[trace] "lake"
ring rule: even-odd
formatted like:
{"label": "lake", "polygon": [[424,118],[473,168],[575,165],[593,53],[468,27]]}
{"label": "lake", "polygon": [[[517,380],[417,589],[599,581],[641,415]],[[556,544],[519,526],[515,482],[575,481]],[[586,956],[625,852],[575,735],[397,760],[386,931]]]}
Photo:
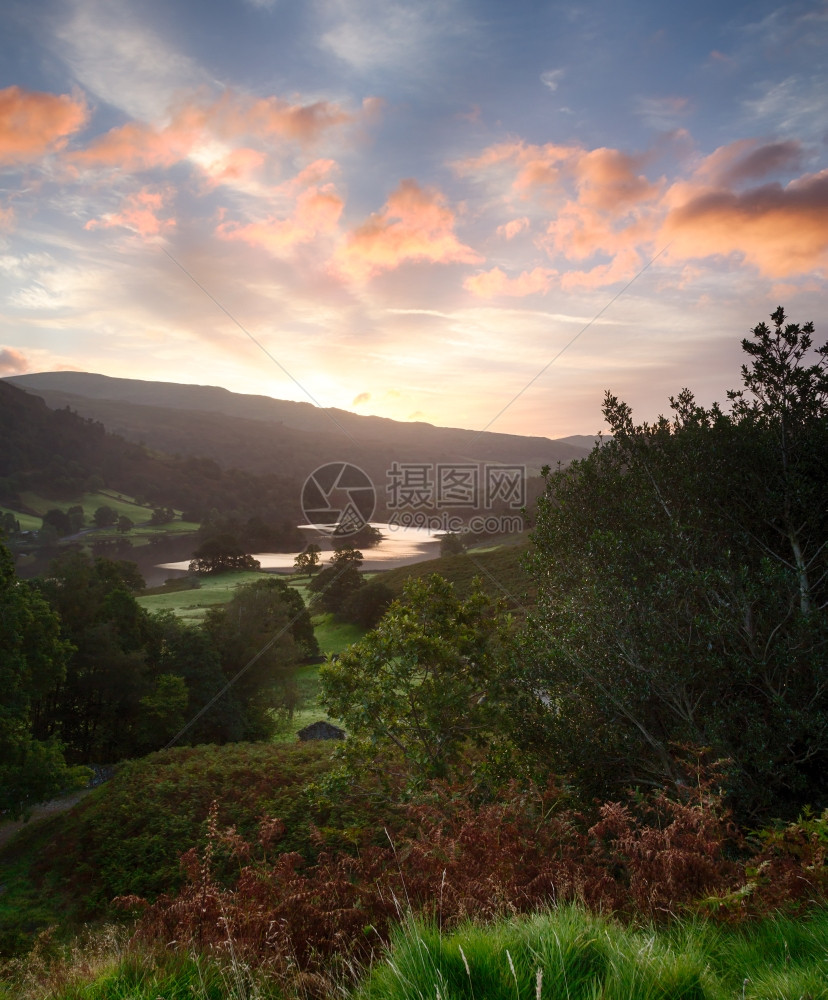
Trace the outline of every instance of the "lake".
{"label": "lake", "polygon": [[[404,528],[383,523],[372,524],[384,534],[383,540],[376,547],[362,549],[364,560],[361,568],[366,571],[387,570],[439,557],[440,551],[440,541],[431,530],[424,528]],[[263,570],[293,572],[294,560],[298,552],[288,553],[264,553],[254,553],[254,558],[258,560]],[[301,525],[301,529],[308,531],[308,541],[317,543],[322,550],[320,554],[322,565],[326,564],[333,550],[331,537],[311,525]],[[180,561],[157,564],[157,569],[170,571],[174,573],[187,573],[190,559]]]}

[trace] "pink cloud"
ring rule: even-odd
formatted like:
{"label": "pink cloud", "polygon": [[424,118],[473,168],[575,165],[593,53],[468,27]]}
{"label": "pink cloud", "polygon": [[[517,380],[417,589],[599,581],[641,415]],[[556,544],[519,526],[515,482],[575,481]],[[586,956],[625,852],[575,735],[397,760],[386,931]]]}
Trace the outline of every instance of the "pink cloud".
{"label": "pink cloud", "polygon": [[69,136],[78,131],[87,120],[87,108],[83,101],[66,95],[57,95],[40,92],[25,91],[16,85],[0,91],[0,163],[15,164],[34,162],[46,154],[64,147]]}
{"label": "pink cloud", "polygon": [[85,229],[92,230],[99,228],[125,228],[143,237],[155,236],[175,226],[175,219],[161,219],[158,214],[164,209],[165,203],[172,193],[168,190],[164,191],[154,191],[146,188],[127,197],[118,212],[105,214],[101,219],[94,219],[86,222]]}
{"label": "pink cloud", "polygon": [[16,220],[15,211],[11,205],[7,206],[0,205],[0,231],[4,230],[9,231],[14,228]]}
{"label": "pink cloud", "polygon": [[643,157],[626,154],[616,149],[598,148],[578,157],[575,167],[576,180],[579,190],[579,200],[581,204],[614,215],[656,199],[659,193],[659,185],[651,183],[644,175],[638,172]]}
{"label": "pink cloud", "polygon": [[30,368],[30,362],[23,354],[12,348],[0,348],[0,372],[4,375],[10,375],[23,373]]}
{"label": "pink cloud", "polygon": [[[188,157],[201,143],[218,141],[245,146],[257,142],[268,148],[285,141],[307,145],[319,139],[327,131],[354,121],[357,117],[332,102],[319,101],[307,104],[291,103],[274,96],[255,99],[226,89],[218,99],[206,100],[200,95],[187,97],[174,108],[170,125],[160,128],[137,122],[129,122],[111,130],[71,156],[72,162],[89,167],[116,167],[127,170],[139,170],[171,165]],[[253,157],[263,155],[250,148],[235,162],[235,168],[250,167]],[[368,100],[364,105],[364,114],[369,117],[376,114],[375,106]],[[234,165],[231,161],[226,177],[231,177]]]}
{"label": "pink cloud", "polygon": [[749,180],[760,180],[775,173],[800,169],[803,160],[804,152],[800,143],[793,140],[763,144],[754,139],[742,139],[721,147],[705,158],[694,173],[695,180],[727,186],[736,185]]}
{"label": "pink cloud", "polygon": [[310,242],[320,235],[336,231],[343,208],[343,202],[331,183],[320,187],[313,186],[298,194],[292,215],[282,219],[271,217],[247,224],[221,223],[216,232],[222,239],[239,240],[255,247],[260,247],[275,256],[283,256],[298,244]]}
{"label": "pink cloud", "polygon": [[641,268],[642,264],[641,258],[634,248],[628,248],[617,252],[610,262],[598,265],[588,270],[567,271],[562,274],[560,282],[562,290],[570,291],[580,289],[594,289],[624,281],[629,281],[636,275]]}
{"label": "pink cloud", "polygon": [[361,226],[352,232],[337,256],[336,264],[342,275],[357,280],[368,279],[384,271],[392,270],[409,261],[425,261],[433,263],[479,263],[483,259],[476,251],[460,242],[454,232],[456,217],[441,193],[434,189],[423,189],[413,180],[404,180],[390,196],[382,212],[374,214]]}
{"label": "pink cloud", "polygon": [[515,278],[509,278],[501,268],[496,267],[468,278],[463,283],[464,288],[481,298],[489,299],[498,296],[524,297],[534,294],[544,294],[548,291],[551,281],[557,274],[555,270],[537,267],[530,271],[525,271]]}
{"label": "pink cloud", "polygon": [[514,219],[502,225],[497,227],[497,233],[507,240],[511,240],[521,232],[529,228],[530,220],[526,216]]}
{"label": "pink cloud", "polygon": [[816,174],[806,175],[786,185],[770,184],[737,193],[724,189],[695,190],[689,185],[682,185],[678,193],[674,192],[664,224],[664,238],[672,240],[671,257],[695,258],[738,253],[767,277],[783,278],[816,270],[828,273],[828,169]]}

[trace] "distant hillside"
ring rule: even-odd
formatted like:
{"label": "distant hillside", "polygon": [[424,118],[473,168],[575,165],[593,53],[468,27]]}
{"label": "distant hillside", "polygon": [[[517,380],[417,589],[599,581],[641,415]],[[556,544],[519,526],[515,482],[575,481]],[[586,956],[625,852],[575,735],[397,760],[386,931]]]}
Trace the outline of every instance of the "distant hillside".
{"label": "distant hillside", "polygon": [[374,477],[383,477],[392,462],[489,462],[524,465],[535,473],[541,466],[567,462],[585,455],[591,448],[545,438],[438,427],[425,423],[407,423],[335,409],[322,409],[306,403],[233,393],[217,387],[121,379],[81,372],[51,372],[17,376],[7,380],[42,397],[50,407],[69,407],[129,439],[174,454],[208,456],[223,465],[261,472],[279,471],[303,479],[319,465],[330,461],[352,461]]}
{"label": "distant hillside", "polygon": [[0,503],[20,510],[20,494],[30,490],[46,498],[60,499],[71,498],[104,485],[155,504],[202,513],[210,508],[266,516],[271,522],[296,521],[299,517],[299,484],[291,477],[271,474],[265,477],[242,473],[229,474],[212,461],[192,457],[182,458],[156,453],[107,431],[103,425],[65,409],[51,410],[42,399],[0,379]]}

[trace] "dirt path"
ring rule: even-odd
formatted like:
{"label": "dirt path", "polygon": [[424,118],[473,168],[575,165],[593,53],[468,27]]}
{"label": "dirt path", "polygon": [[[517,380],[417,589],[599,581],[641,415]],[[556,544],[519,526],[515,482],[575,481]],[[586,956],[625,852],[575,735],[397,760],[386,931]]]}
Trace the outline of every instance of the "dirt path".
{"label": "dirt path", "polygon": [[[71,808],[87,795],[93,789],[84,789],[72,794],[46,802],[33,808],[29,823],[61,813]],[[0,824],[0,848],[10,841],[16,833],[23,829],[27,824],[24,820],[8,822]]]}

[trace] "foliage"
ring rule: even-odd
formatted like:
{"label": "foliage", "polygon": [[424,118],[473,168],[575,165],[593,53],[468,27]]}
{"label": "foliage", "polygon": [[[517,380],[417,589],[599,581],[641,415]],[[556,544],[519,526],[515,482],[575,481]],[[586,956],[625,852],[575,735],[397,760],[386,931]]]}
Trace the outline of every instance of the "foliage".
{"label": "foliage", "polygon": [[446,533],[440,537],[440,553],[441,557],[458,555],[462,555],[465,551],[465,545],[461,536],[455,533]]}
{"label": "foliage", "polygon": [[107,505],[102,505],[95,510],[93,517],[94,523],[97,528],[103,528],[112,527],[116,525],[118,521],[118,514],[113,508]]}
{"label": "foliage", "polygon": [[261,564],[246,552],[235,537],[229,534],[221,534],[213,536],[203,543],[194,553],[189,568],[190,573],[213,574],[234,570],[244,570],[259,569]]}
{"label": "foliage", "polygon": [[364,583],[358,569],[363,561],[362,553],[348,544],[335,550],[329,561],[330,565],[321,570],[309,583],[308,590],[317,596],[315,603],[325,611],[338,614],[345,603]]}
{"label": "foliage", "polygon": [[86,769],[69,769],[64,759],[62,746],[53,733],[40,733],[38,723],[39,706],[59,689],[65,676],[66,662],[72,651],[70,644],[60,637],[58,618],[43,599],[28,585],[15,578],[11,553],[0,543],[0,813],[13,819],[26,814],[31,805],[50,797],[65,788],[85,784],[89,777]]}
{"label": "foliage", "polygon": [[[235,826],[242,836],[254,837],[262,814],[280,815],[286,825],[283,844],[311,859],[314,855],[306,787],[330,768],[330,746],[295,743],[291,745],[241,744],[180,748],[156,753],[120,766],[114,777],[67,813],[52,820],[52,835],[33,844],[36,850],[32,877],[46,899],[60,893],[74,917],[87,919],[107,913],[113,896],[136,893],[150,898],[177,890],[184,880],[179,857],[192,847],[205,845],[205,822],[212,800],[218,800],[218,822]],[[220,877],[232,878],[239,868],[226,854],[216,860]]]}
{"label": "foliage", "polygon": [[540,499],[529,564],[540,598],[525,638],[525,677],[547,711],[543,724],[526,733],[526,739],[546,748],[554,767],[572,776],[586,795],[606,795],[626,783],[658,784],[679,779],[672,746],[679,743],[710,746],[732,762],[726,781],[739,812],[756,816],[794,812],[809,801],[822,801],[828,792],[828,518],[823,501],[828,485],[828,402],[825,391],[826,350],[814,367],[802,365],[811,327],[781,326],[785,314],[775,312],[776,333],[760,324],[744,345],[754,364],[742,370],[748,396],[733,393],[733,414],[698,406],[688,389],[671,401],[672,417],[636,427],[628,407],[608,393],[603,410],[614,437],[581,462],[547,476],[547,491]]}
{"label": "foliage", "polygon": [[[594,912],[624,914],[634,920],[664,922],[692,909],[714,894],[720,903],[714,914],[729,922],[799,901],[800,909],[826,907],[828,885],[803,856],[796,874],[808,884],[804,893],[785,882],[740,892],[758,859],[744,850],[744,843],[712,781],[700,774],[697,788],[689,785],[681,800],[661,794],[601,806],[596,821],[570,808],[559,787],[513,786],[496,801],[475,801],[475,787],[432,783],[427,796],[409,806],[387,834],[392,843],[376,844],[367,830],[357,851],[323,850],[310,865],[298,854],[278,850],[285,826],[277,819],[264,817],[254,841],[223,825],[212,810],[205,850],[186,854],[187,883],[177,895],[160,896],[153,905],[131,896],[120,904],[141,911],[140,937],[147,941],[161,940],[222,950],[230,939],[238,956],[281,970],[295,967],[316,974],[369,958],[406,914],[437,921],[446,929],[470,920],[492,920],[575,903]],[[229,852],[238,860],[239,872],[230,884],[218,874],[217,860]],[[727,900],[739,895],[736,907]]]}
{"label": "foliage", "polygon": [[371,629],[377,626],[393,600],[395,595],[381,580],[377,579],[365,583],[345,600],[340,609],[339,616],[343,621],[350,622],[359,626],[364,629]]}
{"label": "foliage", "polygon": [[304,573],[311,575],[319,568],[320,562],[319,554],[321,551],[320,547],[314,543],[310,543],[294,558],[294,565],[297,572]]}
{"label": "foliage", "polygon": [[503,720],[504,670],[501,662],[506,653],[508,621],[499,619],[500,610],[479,589],[466,600],[460,600],[448,582],[436,575],[427,581],[410,581],[399,601],[393,603],[375,630],[320,670],[323,704],[333,717],[341,718],[354,739],[364,741],[373,751],[392,751],[400,755],[413,776],[445,774],[468,744],[483,745],[497,733]]}
{"label": "foliage", "polygon": [[273,735],[275,722],[272,710],[282,707],[289,711],[296,701],[292,669],[300,659],[318,652],[311,621],[299,593],[274,575],[238,588],[229,604],[209,610],[203,626],[218,652],[225,677],[233,680],[232,693],[242,713],[238,738],[261,739]]}

